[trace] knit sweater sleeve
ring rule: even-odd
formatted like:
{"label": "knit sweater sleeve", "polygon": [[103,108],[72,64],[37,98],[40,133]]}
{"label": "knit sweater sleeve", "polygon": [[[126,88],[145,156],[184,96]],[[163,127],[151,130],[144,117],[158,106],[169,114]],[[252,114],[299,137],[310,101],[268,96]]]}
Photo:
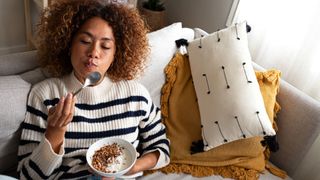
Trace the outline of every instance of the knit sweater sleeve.
{"label": "knit sweater sleeve", "polygon": [[39,97],[39,92],[33,88],[28,98],[27,109],[25,120],[22,124],[22,133],[21,135],[18,153],[19,164],[18,167],[18,171],[20,175],[20,179],[50,179],[55,177],[57,173],[56,169],[61,166],[62,160],[64,153],[64,143],[62,146],[58,155],[53,150],[50,144],[44,135],[45,130],[46,126],[47,115],[48,109],[43,103],[43,99]]}
{"label": "knit sweater sleeve", "polygon": [[161,121],[161,112],[159,108],[153,103],[151,98],[149,94],[146,89],[145,93],[145,97],[146,97],[148,102],[144,108],[146,112],[144,119],[141,122],[139,126],[140,132],[140,140],[142,147],[142,153],[144,154],[155,151],[159,151],[160,155],[158,161],[156,165],[153,169],[157,169],[165,166],[170,163],[169,139],[167,139],[166,134],[165,127],[164,125]]}

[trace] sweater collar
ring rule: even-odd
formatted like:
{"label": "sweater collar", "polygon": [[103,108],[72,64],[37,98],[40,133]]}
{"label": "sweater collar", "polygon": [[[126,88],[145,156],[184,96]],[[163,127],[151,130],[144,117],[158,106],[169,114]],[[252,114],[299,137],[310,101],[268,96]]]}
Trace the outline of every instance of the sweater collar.
{"label": "sweater collar", "polygon": [[[104,76],[102,81],[98,84],[94,86],[90,86],[85,88],[80,92],[77,95],[77,99],[82,99],[82,98],[86,99],[90,99],[98,97],[105,96],[108,91],[114,84],[114,83],[109,77],[105,76]],[[64,78],[64,83],[65,81],[66,87],[68,92],[74,92],[81,88],[83,84],[77,79],[74,73],[75,72],[72,72]]]}

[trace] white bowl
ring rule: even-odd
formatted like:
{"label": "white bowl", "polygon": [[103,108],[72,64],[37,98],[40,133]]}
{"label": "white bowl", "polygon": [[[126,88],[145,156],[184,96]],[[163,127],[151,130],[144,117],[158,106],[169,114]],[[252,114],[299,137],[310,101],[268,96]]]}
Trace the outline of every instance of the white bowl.
{"label": "white bowl", "polygon": [[[135,163],[137,158],[137,155],[136,150],[133,145],[129,142],[123,139],[114,137],[107,137],[109,138],[104,138],[97,141],[90,146],[86,154],[86,158],[87,162],[93,171],[101,176],[106,177],[119,177],[123,175],[129,171]],[[117,143],[119,146],[124,148],[123,154],[125,161],[121,167],[118,171],[112,173],[108,173],[104,172],[98,170],[93,167],[92,162],[93,156],[96,151],[107,145],[110,145],[114,143]]]}

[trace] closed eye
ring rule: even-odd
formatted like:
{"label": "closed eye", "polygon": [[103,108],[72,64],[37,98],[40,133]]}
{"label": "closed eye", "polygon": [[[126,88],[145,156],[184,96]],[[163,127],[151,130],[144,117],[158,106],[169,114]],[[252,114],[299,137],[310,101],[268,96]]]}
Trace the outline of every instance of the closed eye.
{"label": "closed eye", "polygon": [[89,44],[90,42],[91,41],[81,40],[79,41],[83,44]]}
{"label": "closed eye", "polygon": [[102,46],[102,48],[106,50],[111,49],[110,47]]}

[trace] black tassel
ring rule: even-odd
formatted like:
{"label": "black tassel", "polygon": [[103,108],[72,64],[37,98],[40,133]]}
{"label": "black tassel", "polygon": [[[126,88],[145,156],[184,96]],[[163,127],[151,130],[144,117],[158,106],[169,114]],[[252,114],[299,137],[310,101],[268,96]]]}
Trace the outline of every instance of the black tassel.
{"label": "black tassel", "polygon": [[200,140],[192,142],[192,144],[190,148],[191,154],[200,153],[200,152],[204,152],[203,148],[204,146],[203,140]]}
{"label": "black tassel", "polygon": [[261,141],[262,146],[268,146],[266,147],[270,149],[270,151],[275,152],[279,150],[279,144],[278,144],[276,135],[272,136],[264,136],[264,140]]}
{"label": "black tassel", "polygon": [[182,38],[183,39],[179,39],[175,41],[177,48],[180,48],[180,46],[184,46],[182,45],[187,46],[188,46],[188,41],[187,40]]}
{"label": "black tassel", "polygon": [[251,26],[247,24],[246,25],[246,31],[248,34],[251,30]]}

